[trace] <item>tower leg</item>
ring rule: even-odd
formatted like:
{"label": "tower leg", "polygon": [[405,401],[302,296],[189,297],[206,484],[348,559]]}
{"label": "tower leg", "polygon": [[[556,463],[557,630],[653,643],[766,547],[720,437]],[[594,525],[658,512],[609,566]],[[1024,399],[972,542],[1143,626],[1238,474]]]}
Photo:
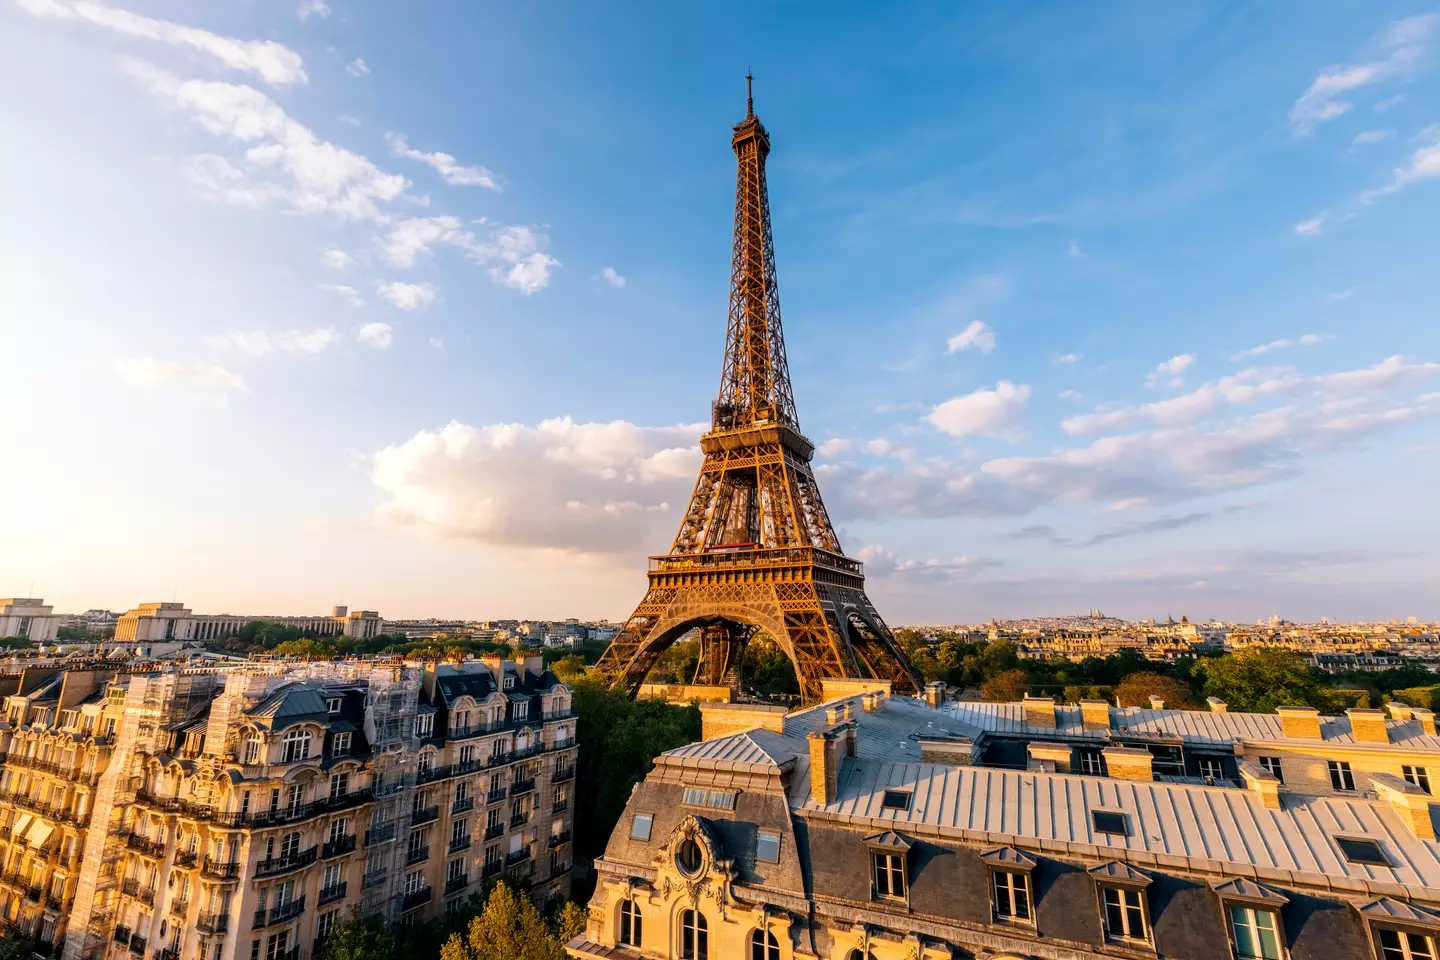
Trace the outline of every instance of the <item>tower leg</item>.
{"label": "tower leg", "polygon": [[730,687],[733,693],[739,693],[744,652],[755,630],[747,625],[728,621],[724,621],[701,628],[700,659],[694,680],[695,684]]}

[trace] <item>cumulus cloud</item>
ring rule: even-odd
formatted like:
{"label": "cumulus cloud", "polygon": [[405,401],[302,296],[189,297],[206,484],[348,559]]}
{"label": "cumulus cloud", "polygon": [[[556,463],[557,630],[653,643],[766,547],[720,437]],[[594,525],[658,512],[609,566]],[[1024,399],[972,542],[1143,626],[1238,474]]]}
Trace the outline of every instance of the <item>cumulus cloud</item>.
{"label": "cumulus cloud", "polygon": [[317,328],[309,330],[232,330],[207,338],[207,344],[213,348],[241,353],[253,357],[261,357],[276,353],[294,353],[315,355],[323,352],[340,340],[340,335],[332,328]]}
{"label": "cumulus cloud", "polygon": [[551,268],[559,266],[559,261],[544,252],[549,237],[527,226],[493,227],[488,237],[480,239],[453,215],[400,220],[394,224],[381,243],[382,252],[393,265],[405,267],[412,266],[421,254],[429,254],[436,246],[450,246],[461,250],[471,259],[483,266],[493,280],[530,295],[549,285]]}
{"label": "cumulus cloud", "polygon": [[1068,365],[1072,365],[1078,362],[1079,356],[1073,353],[1069,353],[1056,358],[1055,362],[1061,364]]}
{"label": "cumulus cloud", "polygon": [[626,278],[618,273],[612,266],[605,266],[602,271],[601,275],[605,282],[611,286],[617,288],[624,288],[627,282]]}
{"label": "cumulus cloud", "polygon": [[1070,417],[1061,421],[1061,428],[1071,435],[1091,434],[1107,430],[1127,427],[1140,420],[1149,419],[1163,426],[1178,426],[1196,422],[1211,414],[1224,405],[1247,404],[1297,388],[1306,380],[1289,368],[1249,368],[1198,387],[1190,392],[1143,405],[1113,408],[1100,408],[1091,413]]}
{"label": "cumulus cloud", "polygon": [[388,348],[393,340],[393,328],[388,324],[381,322],[371,322],[360,327],[357,334],[357,340],[377,350]]}
{"label": "cumulus cloud", "polygon": [[112,362],[112,370],[122,381],[137,387],[154,390],[173,385],[224,391],[248,392],[248,387],[241,376],[217,365],[197,361],[191,362],[165,361],[148,358],[118,358]]}
{"label": "cumulus cloud", "polygon": [[1308,134],[1318,125],[1346,114],[1354,107],[1348,96],[1355,91],[1391,78],[1410,74],[1426,53],[1428,42],[1440,20],[1440,15],[1431,13],[1415,16],[1392,22],[1379,42],[1383,57],[1360,63],[1332,65],[1321,70],[1290,111],[1291,129],[1297,135]]}
{"label": "cumulus cloud", "polygon": [[358,291],[349,285],[329,284],[322,284],[319,288],[335,294],[343,299],[352,306],[358,307],[364,305],[365,301]]}
{"label": "cumulus cloud", "polygon": [[1155,387],[1163,384],[1172,388],[1183,386],[1184,381],[1181,375],[1195,361],[1195,354],[1185,354],[1174,356],[1156,366],[1147,376],[1146,387]]}
{"label": "cumulus cloud", "polygon": [[832,438],[820,443],[816,448],[817,454],[822,457],[833,457],[848,452],[854,443],[850,438]]}
{"label": "cumulus cloud", "polygon": [[[1230,361],[1237,361],[1266,354],[1278,350],[1291,348],[1297,346],[1312,346],[1323,342],[1329,338],[1325,335],[1315,334],[1306,334],[1296,338],[1281,338],[1240,351],[1230,356]],[[1331,296],[1332,300],[1344,299],[1350,294],[1346,291],[1345,295]]]}
{"label": "cumulus cloud", "polygon": [[332,249],[325,251],[322,255],[322,259],[325,265],[333,269],[343,270],[355,264],[354,258],[344,251],[337,249]]}
{"label": "cumulus cloud", "polygon": [[956,579],[973,577],[985,567],[999,566],[999,561],[984,559],[970,554],[941,559],[899,559],[894,552],[879,545],[861,545],[854,552],[854,557],[865,564],[867,574],[872,577],[917,576],[929,579]]}
{"label": "cumulus cloud", "polygon": [[357,57],[346,65],[345,69],[347,73],[354,77],[361,77],[367,75],[371,72],[364,59]]}
{"label": "cumulus cloud", "polygon": [[403,135],[387,131],[385,138],[396,156],[426,164],[436,170],[448,184],[463,186],[478,186],[497,191],[501,189],[490,170],[482,166],[459,164],[455,157],[447,153],[439,152],[429,153],[412,148]]}
{"label": "cumulus cloud", "polygon": [[200,186],[207,185],[218,198],[253,206],[281,198],[303,212],[328,212],[350,219],[374,219],[379,213],[377,204],[400,196],[408,183],[403,177],[381,171],[366,158],[317,137],[312,130],[290,118],[272,99],[252,87],[213,81],[183,80],[142,61],[126,59],[122,66],[156,95],[174,104],[210,132],[246,145],[239,166],[217,155],[203,155],[198,165],[192,164],[192,180]]}
{"label": "cumulus cloud", "polygon": [[433,303],[437,296],[437,288],[428,282],[418,283],[396,282],[377,284],[377,292],[382,299],[399,309],[407,311],[415,311]]}
{"label": "cumulus cloud", "polygon": [[996,341],[994,333],[981,321],[976,320],[969,323],[961,332],[950,337],[947,341],[946,353],[949,354],[969,349],[975,349],[986,354],[994,350]]}
{"label": "cumulus cloud", "polygon": [[1018,386],[1007,380],[999,380],[994,389],[980,388],[970,393],[950,399],[934,407],[926,419],[944,433],[958,437],[972,435],[1013,438],[1018,433],[1017,424],[1030,394],[1030,386],[1022,384]]}
{"label": "cumulus cloud", "polygon": [[597,554],[635,550],[668,541],[702,459],[697,440],[704,427],[700,424],[649,428],[627,422],[579,423],[560,417],[534,425],[498,424],[477,427],[454,422],[436,431],[427,430],[373,454],[372,481],[389,497],[377,511],[377,519],[385,525],[435,537],[468,540],[489,546],[544,549]]}
{"label": "cumulus cloud", "polygon": [[297,16],[303,22],[307,21],[311,16],[326,17],[330,16],[331,10],[325,0],[302,0],[297,9]]}
{"label": "cumulus cloud", "polygon": [[282,44],[272,41],[248,41],[220,35],[204,30],[144,16],[88,0],[18,0],[20,8],[36,16],[87,22],[121,34],[194,50],[226,68],[251,74],[273,86],[307,82],[301,56]]}

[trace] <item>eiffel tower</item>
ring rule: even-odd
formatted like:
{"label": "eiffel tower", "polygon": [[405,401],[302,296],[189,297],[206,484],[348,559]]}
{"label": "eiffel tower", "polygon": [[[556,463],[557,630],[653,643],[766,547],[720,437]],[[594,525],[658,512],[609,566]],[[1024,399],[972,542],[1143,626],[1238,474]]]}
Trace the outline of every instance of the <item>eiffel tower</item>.
{"label": "eiffel tower", "polygon": [[701,648],[695,683],[737,686],[745,647],[758,632],[770,636],[792,660],[804,700],[820,699],[822,678],[869,677],[891,679],[897,692],[920,690],[921,680],[864,592],[863,566],[843,553],[810,468],[815,446],[800,433],[782,334],[765,169],[771,141],[755,113],[747,75],[747,117],[732,132],[738,168],[728,328],[719,395],[712,407],[712,427],[701,439],[704,462],[687,509],[668,555],[650,557],[648,592],[597,664],[632,698],[661,653],[690,630],[699,629]]}

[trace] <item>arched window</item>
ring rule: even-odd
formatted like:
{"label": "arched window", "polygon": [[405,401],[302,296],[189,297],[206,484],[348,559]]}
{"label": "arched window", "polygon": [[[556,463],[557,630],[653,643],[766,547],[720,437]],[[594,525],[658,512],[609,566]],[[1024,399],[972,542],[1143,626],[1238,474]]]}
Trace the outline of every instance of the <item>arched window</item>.
{"label": "arched window", "polygon": [[293,730],[286,734],[283,740],[283,750],[282,763],[290,763],[307,759],[310,753],[311,734],[307,731]]}
{"label": "arched window", "polygon": [[247,739],[245,747],[244,763],[249,764],[257,764],[261,762],[262,748],[263,744],[260,735],[252,733]]}
{"label": "arched window", "polygon": [[708,931],[705,917],[697,911],[688,909],[681,912],[681,943],[680,956],[681,960],[708,960]]}
{"label": "arched window", "polygon": [[750,960],[780,960],[780,950],[778,942],[775,936],[767,930],[757,929],[752,932],[750,940]]}
{"label": "arched window", "polygon": [[870,953],[862,951],[858,949],[853,949],[847,956],[846,960],[875,960],[874,955]]}
{"label": "arched window", "polygon": [[627,900],[621,902],[619,917],[619,943],[636,947],[642,946],[642,920],[638,905],[632,900]]}

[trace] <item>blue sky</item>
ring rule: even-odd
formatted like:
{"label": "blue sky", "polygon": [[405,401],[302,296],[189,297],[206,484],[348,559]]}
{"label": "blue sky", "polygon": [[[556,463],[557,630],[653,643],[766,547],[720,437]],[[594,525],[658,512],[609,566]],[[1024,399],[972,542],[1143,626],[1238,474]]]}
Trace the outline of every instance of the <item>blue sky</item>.
{"label": "blue sky", "polygon": [[69,610],[177,597],[206,612],[313,612],[338,601],[396,616],[625,616],[643,591],[644,555],[667,549],[699,462],[696,440],[719,380],[734,196],[729,127],[743,116],[746,67],[773,144],[769,179],[787,339],[802,427],[820,446],[820,483],[848,551],[866,560],[873,596],[891,622],[952,622],[1100,608],[1123,616],[1440,618],[1433,479],[1439,460],[1440,13],[1425,4],[1033,5],[1021,11],[985,4],[854,7],[754,4],[547,5],[4,0],[0,15],[0,330],[3,334],[0,592],[36,593]]}

